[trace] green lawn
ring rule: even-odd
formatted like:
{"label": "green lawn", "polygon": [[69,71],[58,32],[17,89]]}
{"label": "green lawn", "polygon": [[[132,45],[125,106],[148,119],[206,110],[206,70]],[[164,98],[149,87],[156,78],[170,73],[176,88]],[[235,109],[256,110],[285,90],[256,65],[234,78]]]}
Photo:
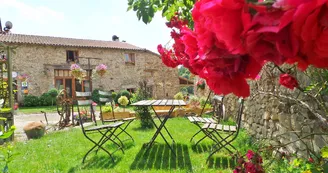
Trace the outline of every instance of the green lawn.
{"label": "green lawn", "polygon": [[[30,114],[41,113],[41,111],[44,111],[48,113],[53,113],[57,112],[57,107],[55,106],[40,106],[36,107],[20,107],[18,111],[19,113],[26,114]],[[133,107],[131,106],[127,106],[126,109],[128,111],[133,111]],[[74,109],[75,113],[77,111],[77,107],[75,105]],[[97,111],[100,111],[100,106],[97,106]]]}
{"label": "green lawn", "polygon": [[[39,172],[67,172],[71,173],[78,172],[119,172],[117,173],[131,172],[193,172],[197,173],[202,172],[232,172],[235,163],[225,150],[217,154],[206,165],[206,160],[211,144],[209,140],[204,142],[196,147],[189,142],[190,137],[199,129],[184,118],[174,118],[167,121],[167,127],[176,141],[175,150],[177,157],[173,156],[159,135],[150,152],[146,153],[142,145],[150,140],[155,130],[143,130],[139,128],[139,121],[134,121],[130,126],[128,130],[135,139],[135,144],[130,140],[124,141],[125,145],[125,154],[118,150],[114,155],[116,163],[113,163],[107,154],[100,150],[97,155],[91,153],[87,158],[86,163],[82,164],[82,159],[87,150],[92,147],[92,143],[87,140],[83,135],[80,128],[71,129],[67,131],[62,131],[46,135],[42,138],[37,140],[30,140],[26,142],[16,142],[14,145],[14,153],[19,153],[9,165],[10,172],[34,173]],[[242,131],[239,138],[235,141],[235,146],[240,147],[245,150],[251,145],[247,145],[248,135]],[[112,151],[115,147],[109,144],[105,147]],[[93,137],[99,137],[98,134]]]}

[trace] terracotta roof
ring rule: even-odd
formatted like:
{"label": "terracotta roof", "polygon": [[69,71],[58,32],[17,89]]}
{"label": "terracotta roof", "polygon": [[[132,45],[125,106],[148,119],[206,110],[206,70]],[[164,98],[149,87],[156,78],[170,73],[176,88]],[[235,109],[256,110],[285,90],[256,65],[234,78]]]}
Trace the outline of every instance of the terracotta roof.
{"label": "terracotta roof", "polygon": [[117,49],[134,50],[138,50],[149,51],[147,50],[130,44],[125,42],[112,41],[92,40],[85,39],[65,38],[60,37],[44,36],[31,35],[15,34],[8,34],[4,35],[0,34],[0,42],[6,43],[23,44],[35,44],[40,45],[61,46],[79,47],[92,48],[108,48]]}

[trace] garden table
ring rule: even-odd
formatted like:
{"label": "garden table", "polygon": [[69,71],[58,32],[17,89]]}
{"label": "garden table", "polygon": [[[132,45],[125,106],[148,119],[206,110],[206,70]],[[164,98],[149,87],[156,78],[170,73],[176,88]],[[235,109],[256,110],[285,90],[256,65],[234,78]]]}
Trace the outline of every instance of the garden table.
{"label": "garden table", "polygon": [[[162,135],[161,136],[172,152],[173,154],[174,152],[174,151],[171,146],[168,142],[165,137],[161,131],[164,127],[164,129],[172,140],[174,144],[175,142],[173,138],[168,130],[165,126],[165,124],[171,115],[173,111],[176,106],[184,106],[187,104],[182,100],[143,100],[132,104],[132,106],[150,106],[153,110],[156,116],[159,120],[160,121],[160,125],[158,127],[152,118],[152,123],[153,123],[156,129],[156,131],[152,138],[150,142],[146,143],[147,144],[143,145],[147,147],[146,152],[148,151],[153,144],[156,139],[158,135]],[[156,111],[153,106],[170,106],[170,108],[167,115],[164,115],[164,119],[162,120],[161,121],[160,117]]]}

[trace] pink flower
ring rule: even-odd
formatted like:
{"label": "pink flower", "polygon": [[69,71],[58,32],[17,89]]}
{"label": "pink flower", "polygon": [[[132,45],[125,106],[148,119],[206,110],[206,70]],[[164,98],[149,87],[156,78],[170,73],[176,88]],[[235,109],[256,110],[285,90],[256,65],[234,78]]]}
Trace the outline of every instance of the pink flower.
{"label": "pink flower", "polygon": [[254,157],[254,152],[252,150],[248,150],[247,155],[246,153],[246,157],[250,160]]}
{"label": "pink flower", "polygon": [[96,102],[92,102],[92,106],[97,106],[97,103]]}
{"label": "pink flower", "polygon": [[72,64],[70,68],[70,70],[73,70],[71,71],[76,70],[81,70],[81,67],[80,66],[76,64]]}
{"label": "pink flower", "polygon": [[299,86],[297,80],[292,76],[288,74],[281,74],[280,76],[279,83],[284,86],[288,88],[293,90],[294,88]]}

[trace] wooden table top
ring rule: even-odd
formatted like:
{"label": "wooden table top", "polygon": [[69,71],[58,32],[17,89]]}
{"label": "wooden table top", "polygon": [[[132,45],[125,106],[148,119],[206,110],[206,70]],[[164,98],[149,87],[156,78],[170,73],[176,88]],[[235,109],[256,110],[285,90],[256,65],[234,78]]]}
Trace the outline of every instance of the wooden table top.
{"label": "wooden table top", "polygon": [[133,106],[184,106],[187,104],[182,100],[169,100],[163,99],[165,100],[144,100],[131,104]]}

